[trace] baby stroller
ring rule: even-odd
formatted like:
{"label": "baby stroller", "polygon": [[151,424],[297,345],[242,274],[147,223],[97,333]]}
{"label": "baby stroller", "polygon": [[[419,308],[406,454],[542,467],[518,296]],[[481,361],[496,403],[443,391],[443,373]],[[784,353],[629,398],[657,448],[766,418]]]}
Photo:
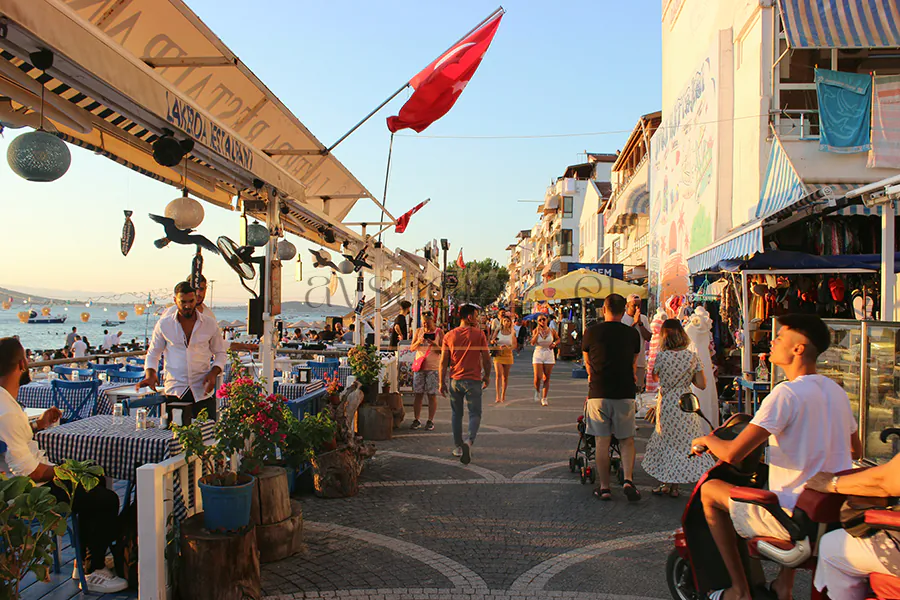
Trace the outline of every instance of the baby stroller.
{"label": "baby stroller", "polygon": [[[569,468],[572,473],[579,472],[581,483],[585,484],[589,481],[593,484],[596,480],[596,474],[594,470],[595,448],[595,439],[593,435],[587,434],[583,414],[577,418],[577,425],[579,437],[574,456],[569,458]],[[624,484],[624,472],[622,468],[622,461],[618,441],[615,436],[611,436],[609,451],[610,463],[610,472],[615,474],[620,485]]]}

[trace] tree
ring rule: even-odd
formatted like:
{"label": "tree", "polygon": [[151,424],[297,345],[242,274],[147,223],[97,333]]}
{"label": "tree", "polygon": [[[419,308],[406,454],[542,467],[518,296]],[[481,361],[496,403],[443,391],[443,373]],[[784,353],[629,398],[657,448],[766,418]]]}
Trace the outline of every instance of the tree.
{"label": "tree", "polygon": [[457,288],[451,292],[458,303],[469,302],[484,307],[494,303],[503,291],[508,281],[509,277],[507,269],[499,265],[495,260],[488,258],[481,261],[467,261],[465,269],[459,269],[454,265],[448,267],[448,273],[455,274],[459,282]]}

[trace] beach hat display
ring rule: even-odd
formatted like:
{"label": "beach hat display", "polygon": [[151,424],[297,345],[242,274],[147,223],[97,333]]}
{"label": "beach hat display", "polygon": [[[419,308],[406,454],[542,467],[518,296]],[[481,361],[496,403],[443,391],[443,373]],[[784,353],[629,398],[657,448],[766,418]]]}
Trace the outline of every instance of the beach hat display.
{"label": "beach hat display", "polygon": [[123,310],[117,313],[117,315],[120,321],[125,321],[128,315],[127,311]]}
{"label": "beach hat display", "polygon": [[41,314],[44,316],[49,316],[51,312],[51,310],[50,308],[45,306],[41,310]]}
{"label": "beach hat display", "polygon": [[80,316],[81,321],[85,323],[89,322],[90,317],[90,313],[86,312],[82,312]]}
{"label": "beach hat display", "polygon": [[135,313],[137,316],[141,316],[145,313],[146,307],[145,305],[141,304],[136,304],[134,307]]}
{"label": "beach hat display", "polygon": [[28,321],[30,314],[28,311],[19,311],[21,312],[17,313],[17,317],[20,322],[25,323]]}
{"label": "beach hat display", "polygon": [[1,303],[0,304],[0,308],[1,306],[3,310],[9,310],[9,309],[12,305],[11,301],[5,300]]}

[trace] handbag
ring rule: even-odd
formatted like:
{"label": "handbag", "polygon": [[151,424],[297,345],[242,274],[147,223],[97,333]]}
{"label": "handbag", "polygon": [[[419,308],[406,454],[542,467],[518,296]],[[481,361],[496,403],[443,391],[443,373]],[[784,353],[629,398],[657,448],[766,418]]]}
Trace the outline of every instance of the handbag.
{"label": "handbag", "polygon": [[865,514],[868,509],[896,510],[896,507],[888,506],[889,498],[881,497],[848,496],[840,510],[840,519],[842,528],[850,535],[857,538],[867,538],[875,534],[879,530],[865,523]]}
{"label": "handbag", "polygon": [[432,346],[429,346],[425,354],[420,357],[415,358],[412,368],[413,372],[419,372],[423,370],[424,365],[425,361],[430,353]]}

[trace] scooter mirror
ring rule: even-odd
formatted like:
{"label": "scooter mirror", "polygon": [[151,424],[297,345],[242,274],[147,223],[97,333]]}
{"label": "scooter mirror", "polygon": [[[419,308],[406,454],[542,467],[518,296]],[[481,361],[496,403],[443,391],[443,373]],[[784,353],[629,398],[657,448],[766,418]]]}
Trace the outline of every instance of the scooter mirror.
{"label": "scooter mirror", "polygon": [[680,396],[679,401],[679,407],[683,412],[694,413],[700,413],[701,409],[700,408],[699,398],[694,394],[689,392]]}

